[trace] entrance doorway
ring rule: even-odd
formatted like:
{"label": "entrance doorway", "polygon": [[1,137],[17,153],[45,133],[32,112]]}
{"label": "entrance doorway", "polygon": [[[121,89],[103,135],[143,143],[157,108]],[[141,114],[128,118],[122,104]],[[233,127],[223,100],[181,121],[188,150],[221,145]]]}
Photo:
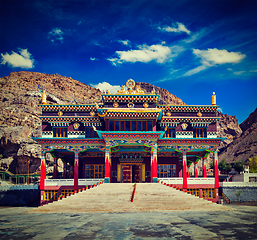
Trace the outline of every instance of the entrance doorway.
{"label": "entrance doorway", "polygon": [[121,182],[126,183],[132,183],[136,182],[138,183],[142,181],[142,164],[129,164],[123,165],[122,163],[121,168]]}

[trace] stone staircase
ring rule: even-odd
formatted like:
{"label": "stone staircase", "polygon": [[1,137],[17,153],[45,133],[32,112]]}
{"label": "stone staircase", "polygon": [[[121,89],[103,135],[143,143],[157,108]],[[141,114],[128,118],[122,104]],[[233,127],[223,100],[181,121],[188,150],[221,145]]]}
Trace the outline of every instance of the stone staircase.
{"label": "stone staircase", "polygon": [[230,210],[230,208],[220,205],[211,202],[177,190],[157,183],[137,183],[134,199],[131,203],[131,196],[133,189],[133,184],[129,183],[112,183],[108,184],[103,184],[88,190],[76,194],[63,199],[37,208],[32,212],[44,212],[67,213],[72,213],[107,212],[111,213],[130,212],[154,212],[177,211],[181,210],[185,211],[209,211]]}

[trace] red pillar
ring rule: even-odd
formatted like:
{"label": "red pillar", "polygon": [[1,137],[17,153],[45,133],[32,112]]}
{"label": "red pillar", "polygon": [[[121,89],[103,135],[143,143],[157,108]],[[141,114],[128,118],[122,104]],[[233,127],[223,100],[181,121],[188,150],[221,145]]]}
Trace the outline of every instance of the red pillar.
{"label": "red pillar", "polygon": [[110,183],[110,169],[111,171],[110,166],[110,149],[108,148],[106,148],[105,153],[105,181],[106,183]]}
{"label": "red pillar", "polygon": [[186,152],[183,152],[183,189],[187,189],[187,165]]}
{"label": "red pillar", "polygon": [[46,172],[46,163],[45,156],[45,152],[42,152],[41,155],[41,170],[40,185],[40,190],[44,190],[45,186]]}
{"label": "red pillar", "polygon": [[214,168],[214,172],[215,184],[215,188],[219,188],[219,179],[218,164],[218,153],[216,150],[214,153],[214,165],[213,163]]}
{"label": "red pillar", "polygon": [[195,161],[194,165],[195,171],[195,178],[198,178],[198,172],[197,163]]}
{"label": "red pillar", "polygon": [[207,178],[207,174],[206,165],[206,157],[204,157],[203,160],[203,178]]}
{"label": "red pillar", "polygon": [[153,147],[152,151],[151,152],[151,182],[156,183],[157,183],[157,177],[158,179],[157,172],[157,146],[156,143]]}
{"label": "red pillar", "polygon": [[78,173],[79,159],[78,152],[74,152],[74,190],[78,190]]}
{"label": "red pillar", "polygon": [[58,158],[54,157],[54,164],[53,175],[53,179],[56,179],[57,177],[57,159]]}
{"label": "red pillar", "polygon": [[63,179],[66,179],[67,177],[67,164],[64,160],[63,165]]}

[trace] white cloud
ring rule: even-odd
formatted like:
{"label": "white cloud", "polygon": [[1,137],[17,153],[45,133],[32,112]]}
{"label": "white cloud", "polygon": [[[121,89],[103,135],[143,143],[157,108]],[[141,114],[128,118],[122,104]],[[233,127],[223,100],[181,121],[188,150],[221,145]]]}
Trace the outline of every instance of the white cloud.
{"label": "white cloud", "polygon": [[118,56],[118,58],[112,58],[106,59],[110,61],[111,61],[113,65],[117,65],[117,63],[121,64],[125,62],[142,62],[147,63],[145,62],[155,61],[158,63],[162,63],[166,60],[168,59],[171,54],[171,50],[169,47],[161,45],[153,45],[149,46],[145,45],[141,45],[143,46],[138,46],[139,50],[119,51],[115,51]]}
{"label": "white cloud", "polygon": [[58,41],[63,42],[64,36],[63,38],[63,34],[64,34],[60,28],[54,28],[53,30],[48,33],[49,37],[53,43],[55,40],[60,40]]}
{"label": "white cloud", "polygon": [[[190,76],[208,68],[213,66],[218,65],[229,63],[238,63],[242,61],[246,56],[245,54],[241,54],[240,52],[229,52],[226,50],[219,50],[216,48],[212,49],[204,50],[194,49],[193,50],[193,54],[195,54],[199,59],[200,57],[202,65],[185,73],[183,76]],[[236,75],[243,74],[240,72]],[[233,69],[227,68],[231,71]]]}
{"label": "white cloud", "polygon": [[120,85],[112,85],[106,82],[101,82],[103,83],[93,84],[89,84],[93,87],[102,90],[100,91],[104,91],[108,90],[111,94],[113,94],[117,93],[118,89],[119,91],[121,87]]}
{"label": "white cloud", "polygon": [[12,52],[11,54],[7,53],[3,54],[1,52],[1,64],[4,65],[6,64],[11,67],[18,67],[27,69],[32,68],[34,67],[33,62],[34,64],[34,59],[33,59],[31,54],[29,53],[27,49],[21,49],[20,48],[19,53],[17,53],[13,51]]}
{"label": "white cloud", "polygon": [[257,72],[257,70],[250,70],[250,72]]}
{"label": "white cloud", "polygon": [[209,67],[205,65],[200,65],[202,66],[198,66],[198,67],[191,70],[182,75],[183,76],[190,76],[199,72],[206,69],[207,68]]}
{"label": "white cloud", "polygon": [[217,64],[236,63],[238,63],[242,61],[246,56],[245,54],[241,54],[240,52],[229,52],[226,50],[219,50],[216,48],[212,49],[204,50],[194,49],[193,48],[193,52],[197,57],[201,58],[201,62],[205,65],[209,66],[213,66]]}
{"label": "white cloud", "polygon": [[131,42],[128,40],[118,40],[118,42],[124,45],[129,46]]}
{"label": "white cloud", "polygon": [[241,75],[245,73],[247,71],[237,71],[232,73],[235,75]]}
{"label": "white cloud", "polygon": [[98,58],[92,57],[90,57],[91,62],[92,61],[94,61],[98,60]]}
{"label": "white cloud", "polygon": [[157,28],[159,29],[166,32],[178,32],[176,33],[184,32],[188,34],[189,36],[191,32],[185,27],[185,25],[179,22],[175,23],[177,24],[172,24],[172,27],[168,26],[162,27],[163,28],[159,27]]}

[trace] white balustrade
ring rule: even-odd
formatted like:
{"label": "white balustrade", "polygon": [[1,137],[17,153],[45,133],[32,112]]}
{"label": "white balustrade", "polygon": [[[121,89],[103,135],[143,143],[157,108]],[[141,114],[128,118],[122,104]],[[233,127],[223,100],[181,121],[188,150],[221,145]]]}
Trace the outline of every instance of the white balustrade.
{"label": "white balustrade", "polygon": [[[190,185],[204,185],[208,184],[208,185],[216,183],[214,178],[187,178],[187,184]],[[168,184],[175,184],[173,185],[179,184],[183,184],[183,178],[158,178],[159,181]]]}
{"label": "white balustrade", "polygon": [[[45,179],[45,186],[74,186],[74,179]],[[78,179],[78,185],[93,185],[98,183],[102,181],[104,179]]]}

